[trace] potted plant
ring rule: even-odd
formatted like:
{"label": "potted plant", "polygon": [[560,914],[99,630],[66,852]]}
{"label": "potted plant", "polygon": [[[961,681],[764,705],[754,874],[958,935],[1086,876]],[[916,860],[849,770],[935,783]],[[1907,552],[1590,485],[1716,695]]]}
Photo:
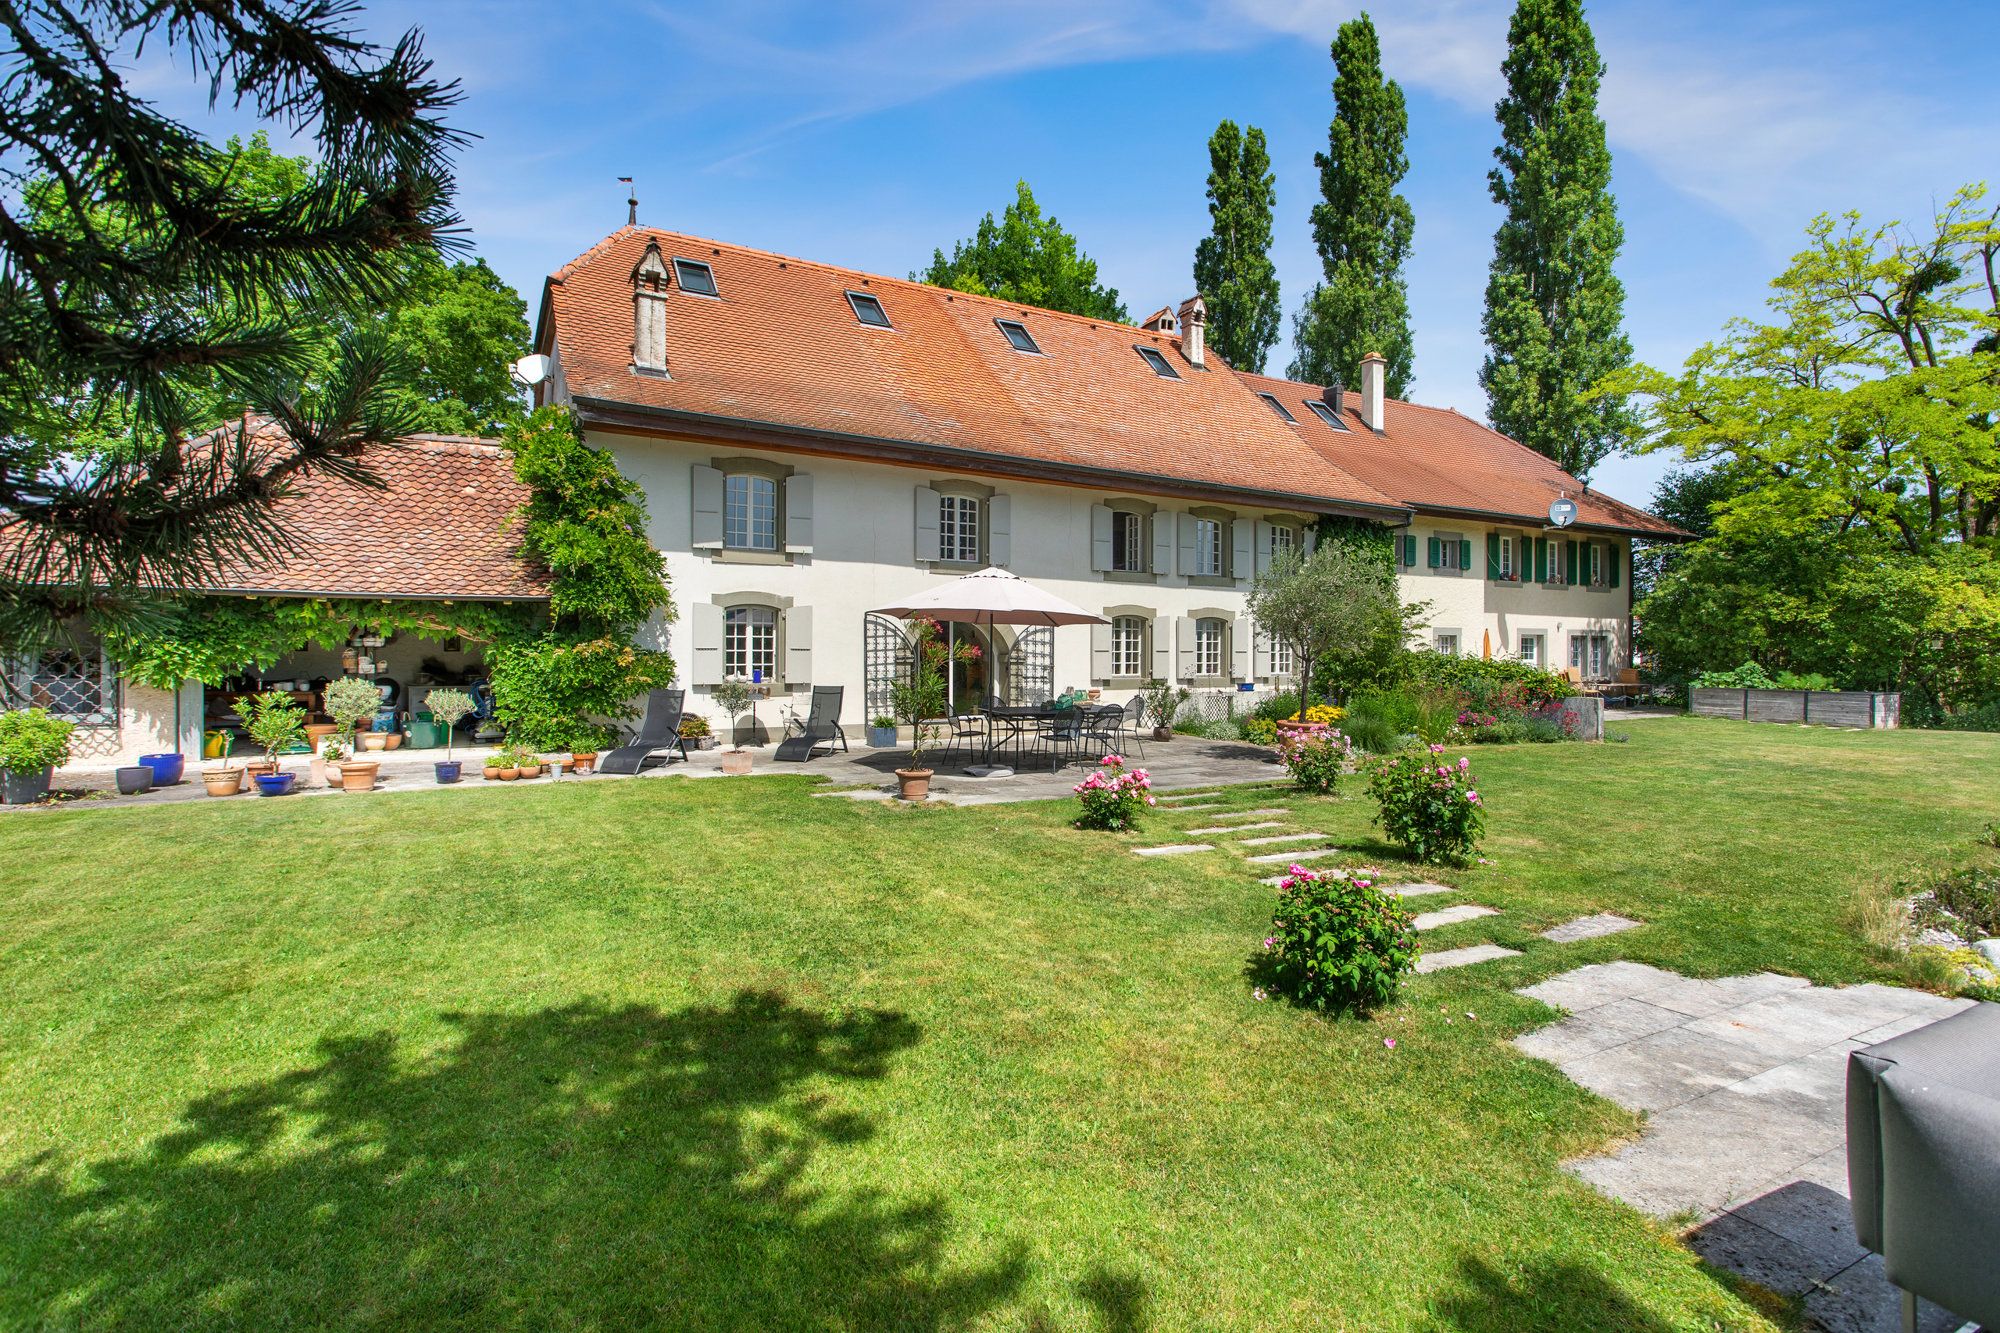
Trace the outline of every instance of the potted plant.
{"label": "potted plant", "polygon": [[204,769],[203,775],[205,787],[208,795],[217,797],[237,794],[243,789],[244,769],[237,766],[223,765]]}
{"label": "potted plant", "polygon": [[707,718],[694,714],[690,714],[684,717],[679,729],[679,734],[685,743],[693,748],[704,750],[715,748],[716,741]]}
{"label": "potted plant", "polygon": [[[749,703],[752,697],[751,687],[746,681],[731,678],[713,687],[711,696],[725,711],[731,725],[733,740],[735,733],[735,719]],[[750,773],[752,766],[752,751],[737,742],[724,751],[721,766],[724,773],[738,775]]]}
{"label": "potted plant", "polygon": [[482,767],[482,775],[485,780],[492,781],[500,781],[503,767],[504,750],[497,750],[487,756]]}
{"label": "potted plant", "polygon": [[539,777],[544,766],[540,756],[537,752],[525,746],[516,746],[516,753],[518,776],[523,779],[534,779]]}
{"label": "potted plant", "polygon": [[885,714],[873,717],[868,722],[866,728],[866,743],[873,748],[891,748],[895,746],[898,738],[896,718],[892,715]]}
{"label": "potted plant", "polygon": [[581,775],[590,773],[593,769],[597,755],[595,751],[573,751],[568,762],[565,766],[565,770]]}
{"label": "potted plant", "polygon": [[952,657],[951,650],[940,642],[941,628],[934,620],[920,619],[913,621],[915,648],[910,678],[892,684],[892,700],[897,719],[912,728],[912,743],[907,767],[896,769],[900,798],[906,801],[926,801],[934,770],[923,765],[924,754],[934,746],[943,728],[942,718],[948,707],[948,689],[944,666]]}
{"label": "potted plant", "polygon": [[1191,696],[1192,690],[1158,679],[1150,679],[1144,691],[1146,713],[1153,721],[1152,739],[1163,742],[1172,740],[1174,719]]}
{"label": "potted plant", "polygon": [[330,682],[322,692],[322,706],[338,734],[350,737],[373,718],[381,706],[381,690],[373,682],[353,676],[347,676]]}
{"label": "potted plant", "polygon": [[452,758],[452,749],[454,729],[458,722],[476,710],[476,703],[468,693],[458,689],[446,688],[431,690],[425,700],[425,706],[434,721],[443,729],[444,741],[447,752],[446,759],[435,763],[436,782],[442,784],[460,781],[462,764]]}
{"label": "potted plant", "polygon": [[0,772],[4,772],[5,803],[26,804],[37,802],[47,795],[53,770],[69,762],[73,723],[52,716],[40,707],[0,714]]}
{"label": "potted plant", "polygon": [[296,775],[280,771],[279,755],[283,751],[304,741],[305,709],[286,694],[274,690],[246,697],[238,703],[251,738],[265,753],[264,768],[255,779],[261,795],[270,796],[286,795],[292,788]]}

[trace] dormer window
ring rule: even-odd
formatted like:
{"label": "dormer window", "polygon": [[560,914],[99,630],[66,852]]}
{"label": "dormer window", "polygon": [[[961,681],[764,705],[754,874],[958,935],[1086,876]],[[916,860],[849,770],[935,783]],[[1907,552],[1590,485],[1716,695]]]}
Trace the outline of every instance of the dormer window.
{"label": "dormer window", "polygon": [[688,294],[715,297],[719,295],[712,269],[708,263],[676,257],[673,262],[676,280],[681,289]]}
{"label": "dormer window", "polygon": [[1264,400],[1278,416],[1287,422],[1295,423],[1296,419],[1293,415],[1279,400],[1275,395],[1267,392],[1260,392],[1258,396]]}
{"label": "dormer window", "polygon": [[879,299],[873,295],[849,290],[845,295],[858,321],[862,324],[886,329],[893,327]]}
{"label": "dormer window", "polygon": [[996,325],[1014,349],[1021,352],[1040,355],[1041,349],[1021,322],[996,318]]}
{"label": "dormer window", "polygon": [[1349,429],[1328,404],[1318,400],[1309,399],[1304,402],[1320,419],[1333,429],[1344,431]]}
{"label": "dormer window", "polygon": [[1157,349],[1135,344],[1135,350],[1158,377],[1179,380],[1179,375],[1163,355]]}

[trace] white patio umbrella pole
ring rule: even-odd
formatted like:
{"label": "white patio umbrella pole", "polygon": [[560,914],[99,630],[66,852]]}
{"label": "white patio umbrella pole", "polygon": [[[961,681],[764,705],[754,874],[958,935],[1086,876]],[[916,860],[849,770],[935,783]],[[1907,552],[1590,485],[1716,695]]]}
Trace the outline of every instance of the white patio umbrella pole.
{"label": "white patio umbrella pole", "polygon": [[[953,580],[902,604],[876,608],[874,613],[901,619],[925,618],[984,626],[1053,626],[1109,623],[1105,617],[1087,611],[1001,568],[989,567]],[[995,765],[976,765],[965,770],[971,777],[1010,776],[1013,770]]]}

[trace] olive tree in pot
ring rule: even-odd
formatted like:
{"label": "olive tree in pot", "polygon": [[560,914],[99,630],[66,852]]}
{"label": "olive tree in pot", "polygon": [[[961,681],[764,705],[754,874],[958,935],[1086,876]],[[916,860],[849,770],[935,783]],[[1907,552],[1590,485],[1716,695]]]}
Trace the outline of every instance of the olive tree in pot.
{"label": "olive tree in pot", "polygon": [[434,721],[443,727],[447,759],[435,763],[436,781],[442,784],[459,782],[462,770],[461,763],[451,758],[454,729],[458,722],[476,710],[476,703],[468,693],[454,688],[431,689],[425,700],[425,707]]}
{"label": "olive tree in pot", "polygon": [[[333,736],[351,743],[360,724],[373,717],[381,705],[381,692],[373,682],[357,677],[344,677],[327,684],[323,697],[324,709],[338,727]],[[379,761],[361,759],[357,757],[340,760],[333,770],[338,780],[329,780],[327,784],[349,790],[367,790],[373,787],[379,770]]]}
{"label": "olive tree in pot", "polygon": [[287,794],[292,788],[296,775],[279,771],[279,756],[285,750],[305,741],[306,710],[287,694],[275,690],[243,698],[238,704],[251,739],[265,751],[265,760],[255,779],[261,795],[272,796]]}
{"label": "olive tree in pot", "polygon": [[31,804],[47,796],[53,771],[69,761],[73,723],[52,716],[40,707],[0,714],[0,772],[4,772],[4,788],[6,804]]}
{"label": "olive tree in pot", "polygon": [[892,685],[892,703],[898,720],[912,728],[912,744],[908,767],[896,769],[901,800],[925,801],[934,770],[923,765],[924,754],[935,746],[943,730],[943,718],[950,705],[946,673],[950,662],[970,655],[943,642],[941,627],[936,621],[921,618],[912,622],[914,652],[910,678]]}
{"label": "olive tree in pot", "polygon": [[1149,680],[1144,692],[1146,714],[1153,720],[1152,738],[1157,741],[1170,741],[1174,734],[1172,728],[1179,711],[1191,697],[1192,690],[1157,678]]}
{"label": "olive tree in pot", "polygon": [[[712,697],[725,711],[730,723],[733,743],[736,737],[735,719],[750,703],[752,693],[750,685],[741,679],[730,678],[714,686],[711,692]],[[752,752],[739,743],[734,743],[723,753],[722,766],[724,773],[743,774],[751,770]]]}

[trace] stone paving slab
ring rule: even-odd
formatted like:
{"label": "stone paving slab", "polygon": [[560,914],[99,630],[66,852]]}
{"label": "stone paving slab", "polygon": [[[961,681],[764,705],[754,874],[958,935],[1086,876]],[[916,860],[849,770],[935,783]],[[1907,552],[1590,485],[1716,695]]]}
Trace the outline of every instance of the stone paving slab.
{"label": "stone paving slab", "polygon": [[1228,825],[1220,825],[1190,829],[1186,832],[1191,836],[1236,833],[1262,829],[1279,828],[1284,826],[1282,821],[1266,821],[1246,824]]}
{"label": "stone paving slab", "polygon": [[1292,813],[1287,807],[1261,807],[1251,809],[1232,811],[1226,816],[1216,816],[1216,818],[1261,817],[1276,815],[1283,815]]}
{"label": "stone paving slab", "polygon": [[1244,839],[1236,845],[1248,847],[1255,846],[1266,846],[1286,843],[1324,840],[1330,835],[1316,831]]}
{"label": "stone paving slab", "polygon": [[1337,846],[1291,852],[1280,852],[1257,855],[1246,858],[1248,862],[1255,864],[1273,864],[1283,862],[1299,862],[1343,854]]}
{"label": "stone paving slab", "polygon": [[1176,856],[1215,849],[1212,844],[1198,843],[1197,844],[1165,845],[1132,849],[1134,854],[1147,857]]}
{"label": "stone paving slab", "polygon": [[1216,797],[1222,794],[1219,790],[1209,789],[1205,790],[1183,790],[1168,792],[1156,792],[1156,799],[1162,802],[1175,802]]}
{"label": "stone paving slab", "polygon": [[1418,914],[1414,918],[1414,927],[1421,932],[1488,916],[1500,915],[1497,909],[1475,904],[1464,904]]}
{"label": "stone paving slab", "polygon": [[1380,890],[1386,895],[1403,898],[1410,898],[1455,892],[1450,886],[1427,883],[1413,883],[1401,885],[1384,887]]}
{"label": "stone paving slab", "polygon": [[[1640,1139],[1611,1153],[1570,1163],[1571,1171],[1613,1196],[1662,1218],[1690,1213],[1704,1220],[1686,1238],[1709,1261],[1804,1302],[1810,1326],[1840,1333],[1896,1329],[1897,1301],[1876,1260],[1855,1242],[1847,1206],[1845,1158],[1845,1069],[1851,1050],[1945,1016],[1971,1003],[1875,984],[1833,989],[1770,973],[1704,981],[1625,961],[1575,969],[1519,992],[1573,1010],[1567,1018],[1516,1038],[1517,1048],[1552,1061],[1584,1087],[1649,1116]],[[1919,1321],[1926,1333],[1956,1329],[1960,1320],[1929,1306]]]}
{"label": "stone paving slab", "polygon": [[1425,973],[1471,965],[1504,957],[1519,956],[1519,951],[1492,944],[1480,944],[1432,953],[1421,953],[1413,969],[1416,973]]}
{"label": "stone paving slab", "polygon": [[1574,919],[1551,928],[1541,933],[1541,938],[1558,943],[1568,943],[1607,936],[1637,927],[1644,923],[1613,913],[1601,913]]}
{"label": "stone paving slab", "polygon": [[1223,803],[1217,802],[1166,806],[1165,810],[1175,813],[1208,810],[1216,810],[1224,808]]}

